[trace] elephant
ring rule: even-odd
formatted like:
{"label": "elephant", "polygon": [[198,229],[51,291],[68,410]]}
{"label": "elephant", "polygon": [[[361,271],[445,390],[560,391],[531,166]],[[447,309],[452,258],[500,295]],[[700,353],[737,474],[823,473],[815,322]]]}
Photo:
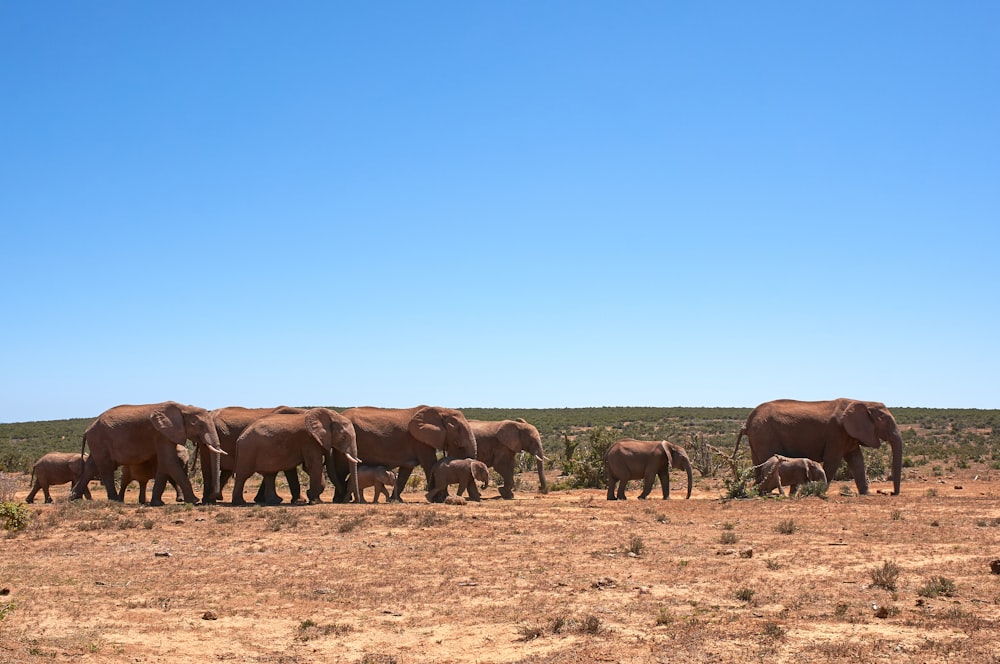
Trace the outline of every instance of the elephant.
{"label": "elephant", "polygon": [[[866,495],[869,489],[861,446],[878,448],[883,440],[889,443],[892,455],[891,469],[894,495],[899,495],[902,464],[902,437],[892,415],[883,403],[840,398],[835,400],[810,402],[790,400],[779,400],[762,403],[751,412],[738,434],[733,455],[734,462],[742,438],[745,434],[749,441],[752,462],[756,467],[775,454],[791,457],[808,458],[821,463],[828,479],[834,479],[842,461],[846,461],[854,477],[859,495]],[[758,470],[756,477],[758,483],[761,478]]]}
{"label": "elephant", "polygon": [[109,501],[120,501],[113,474],[117,466],[141,464],[152,458],[156,459],[157,467],[150,505],[163,506],[162,493],[168,477],[173,479],[180,487],[185,502],[196,503],[197,499],[185,469],[185,465],[177,450],[187,439],[210,450],[208,466],[203,465],[202,471],[206,484],[217,480],[219,472],[219,457],[226,454],[219,446],[218,437],[211,414],[206,409],[170,401],[162,403],[143,405],[122,405],[111,408],[100,415],[86,430],[83,437],[83,447],[90,447],[90,456],[69,497],[77,500],[92,477],[98,474],[105,487]]}
{"label": "elephant", "polygon": [[[32,504],[39,489],[43,491],[45,503],[53,503],[48,487],[69,483],[75,483],[79,478],[83,470],[88,455],[83,455],[73,452],[49,452],[37,460],[33,466],[32,473],[32,487],[25,499],[26,503]],[[87,499],[92,499],[89,489],[85,484],[81,495]]]}
{"label": "elephant", "polygon": [[539,492],[544,494],[548,491],[543,467],[545,459],[539,431],[523,419],[519,418],[514,420],[490,421],[468,420],[475,436],[477,448],[476,458],[497,471],[503,481],[503,485],[498,487],[500,495],[505,499],[513,499],[513,477],[517,455],[521,452],[526,451],[535,457],[539,483]]}
{"label": "elephant", "polygon": [[374,498],[373,502],[378,504],[380,495],[384,495],[388,502],[391,496],[390,489],[394,490],[396,485],[396,474],[390,469],[383,466],[358,465],[358,488],[361,493],[356,502],[361,503],[366,503],[363,495],[364,489],[374,486],[375,490]]}
{"label": "elephant", "polygon": [[[348,419],[327,408],[316,408],[300,413],[282,413],[267,415],[249,425],[237,441],[234,487],[232,505],[244,505],[243,491],[246,480],[255,472],[268,475],[303,465],[309,477],[308,501],[317,504],[325,487],[323,476],[324,468],[330,474],[335,450],[347,461],[351,478],[351,489],[360,496],[357,478],[358,448],[354,427]],[[273,504],[277,503],[271,475],[271,485],[267,488],[266,502]]]}
{"label": "elephant", "polygon": [[[215,486],[211,486],[206,481],[203,496],[203,503],[222,501],[222,490],[232,476],[235,468],[235,457],[237,440],[250,424],[267,415],[303,413],[304,409],[285,406],[280,406],[273,408],[248,408],[233,406],[213,410],[212,415],[221,449],[228,454],[220,459],[219,483]],[[293,469],[284,471],[294,501],[301,497],[301,493],[297,471]],[[203,465],[208,461],[207,455],[211,453],[203,447],[201,461]],[[261,502],[264,495],[260,492],[255,500]],[[265,486],[262,482],[261,492]]]}
{"label": "elephant", "polygon": [[[359,457],[367,464],[398,468],[396,485],[390,501],[402,502],[401,494],[413,470],[417,465],[421,466],[429,483],[433,466],[437,460],[437,451],[442,450],[446,455],[458,458],[475,458],[477,450],[475,437],[469,423],[461,411],[447,408],[423,405],[407,409],[396,409],[361,407],[347,409],[342,414],[353,423],[357,437]],[[346,479],[348,472],[342,460],[334,458],[338,480]],[[337,486],[335,500],[342,501],[350,497]]]}
{"label": "elephant", "polygon": [[459,484],[458,495],[467,490],[469,500],[478,501],[482,498],[475,481],[483,481],[483,489],[487,485],[489,477],[488,467],[481,461],[475,459],[444,457],[433,466],[431,473],[433,480],[428,482],[429,489],[426,494],[426,499],[430,502],[442,502],[448,495],[448,484]]}
{"label": "elephant", "polygon": [[[122,470],[119,494],[119,500],[124,502],[127,487],[135,480],[139,485],[139,494],[138,499],[140,504],[147,504],[146,489],[149,480],[155,480],[157,466],[155,456],[143,463],[124,466]],[[177,445],[177,456],[182,459],[186,467],[190,459],[186,445]],[[183,495],[178,485],[173,479],[168,477],[167,481],[174,489],[176,502],[183,502]]]}
{"label": "elephant", "polygon": [[765,495],[777,488],[780,495],[784,495],[783,486],[790,486],[789,495],[795,495],[799,486],[811,482],[820,482],[827,484],[827,476],[822,466],[813,460],[805,458],[791,458],[780,455],[774,455],[762,463],[759,469],[762,479],[758,486],[759,495]]}
{"label": "elephant", "polygon": [[[690,499],[692,488],[692,464],[685,450],[675,444],[665,441],[643,441],[632,439],[621,439],[611,445],[604,456],[608,500],[626,500],[625,491],[628,480],[644,480],[642,493],[637,497],[641,500],[646,499],[653,487],[654,478],[659,477],[664,500],[668,499],[670,491],[669,471],[671,467],[685,470],[688,482],[686,499]],[[618,484],[617,496],[614,490]]]}

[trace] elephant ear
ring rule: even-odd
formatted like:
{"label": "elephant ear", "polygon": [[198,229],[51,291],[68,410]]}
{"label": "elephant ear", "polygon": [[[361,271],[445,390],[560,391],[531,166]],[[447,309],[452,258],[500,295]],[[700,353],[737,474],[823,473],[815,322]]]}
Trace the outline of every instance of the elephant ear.
{"label": "elephant ear", "polygon": [[438,411],[431,407],[422,407],[411,419],[408,426],[409,433],[420,442],[432,447],[437,450],[445,449],[446,433],[443,420]]}
{"label": "elephant ear", "polygon": [[305,426],[309,433],[325,451],[330,452],[332,449],[332,439],[323,413],[321,409],[314,409],[306,412],[304,417],[305,421]]}
{"label": "elephant ear", "polygon": [[512,422],[506,422],[499,427],[497,439],[506,448],[515,453],[521,451],[520,436],[520,430],[518,426]]}
{"label": "elephant ear", "polygon": [[841,422],[847,434],[867,447],[877,448],[881,445],[876,433],[874,421],[869,412],[866,404],[855,400],[846,407],[841,417]]}
{"label": "elephant ear", "polygon": [[474,478],[483,482],[488,482],[489,478],[489,474],[488,467],[483,462],[477,461],[472,461],[472,469]]}
{"label": "elephant ear", "polygon": [[183,445],[186,440],[186,435],[183,418],[183,414],[174,402],[168,402],[158,407],[151,412],[149,418],[156,429],[172,442],[178,445]]}

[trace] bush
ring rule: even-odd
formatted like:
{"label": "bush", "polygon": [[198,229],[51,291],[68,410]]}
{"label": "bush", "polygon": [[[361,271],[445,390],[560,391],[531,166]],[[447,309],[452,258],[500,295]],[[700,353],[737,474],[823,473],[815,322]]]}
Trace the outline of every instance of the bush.
{"label": "bush", "polygon": [[30,518],[30,514],[26,505],[10,501],[5,501],[0,504],[0,518],[3,522],[5,530],[15,532],[21,530],[27,526]]}
{"label": "bush", "polygon": [[799,487],[797,496],[804,497],[813,496],[826,499],[827,497],[828,484],[823,482],[815,481],[817,482],[809,482]]}
{"label": "bush", "polygon": [[918,589],[917,594],[923,597],[934,598],[939,596],[952,597],[956,596],[956,587],[954,581],[943,576],[937,576],[932,578],[922,587]]}
{"label": "bush", "polygon": [[567,485],[571,488],[606,488],[604,456],[611,445],[618,440],[618,434],[612,430],[595,428],[590,430],[586,444],[581,446],[576,455],[578,458],[567,458],[565,472],[570,475]]}
{"label": "bush", "polygon": [[756,488],[748,487],[753,477],[753,469],[749,468],[741,472],[737,478],[723,478],[725,489],[723,499],[745,499],[754,497],[758,495]]}
{"label": "bush", "polygon": [[870,574],[873,586],[882,588],[889,591],[896,591],[898,579],[901,569],[896,563],[889,561],[885,561],[881,567],[870,570]]}

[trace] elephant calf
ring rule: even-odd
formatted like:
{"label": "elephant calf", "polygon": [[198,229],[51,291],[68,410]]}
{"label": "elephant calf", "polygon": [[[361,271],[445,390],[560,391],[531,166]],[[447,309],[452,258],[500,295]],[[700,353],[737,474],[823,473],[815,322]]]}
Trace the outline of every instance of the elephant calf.
{"label": "elephant calf", "polygon": [[395,473],[390,469],[384,466],[358,465],[358,488],[361,495],[357,497],[357,503],[365,503],[363,492],[368,487],[375,486],[374,503],[379,503],[379,495],[384,495],[387,503],[391,498],[392,493],[395,489],[397,478]]}
{"label": "elephant calf", "polygon": [[[157,457],[153,457],[140,464],[134,464],[123,466],[121,477],[121,482],[118,496],[120,501],[124,501],[126,491],[128,486],[135,480],[139,485],[139,503],[147,505],[146,487],[149,480],[155,480],[157,469]],[[189,453],[185,445],[176,445],[177,457],[187,465],[190,459]],[[183,502],[183,494],[175,480],[168,476],[166,481],[175,489],[175,502]]]}
{"label": "elephant calf", "polygon": [[[53,503],[48,487],[68,483],[75,483],[79,478],[89,455],[72,452],[68,453],[60,452],[51,452],[44,455],[34,464],[32,472],[32,487],[25,500],[27,504],[33,503],[36,495],[39,490],[43,491],[45,503]],[[82,495],[87,499],[92,499],[89,489],[84,485]]]}
{"label": "elephant calf", "polygon": [[464,491],[468,491],[468,500],[478,501],[482,498],[475,481],[483,482],[483,489],[487,485],[489,478],[489,471],[485,463],[471,458],[460,458],[444,457],[433,466],[431,475],[428,479],[429,490],[426,494],[426,499],[430,502],[443,502],[448,495],[448,484],[459,484],[459,495]]}
{"label": "elephant calf", "polygon": [[758,469],[758,475],[761,479],[758,484],[758,491],[759,495],[765,495],[777,488],[780,495],[784,495],[783,486],[790,486],[790,495],[795,495],[799,485],[805,484],[809,482],[819,482],[828,483],[827,477],[822,465],[810,459],[804,458],[791,458],[780,455],[773,455],[760,465]]}

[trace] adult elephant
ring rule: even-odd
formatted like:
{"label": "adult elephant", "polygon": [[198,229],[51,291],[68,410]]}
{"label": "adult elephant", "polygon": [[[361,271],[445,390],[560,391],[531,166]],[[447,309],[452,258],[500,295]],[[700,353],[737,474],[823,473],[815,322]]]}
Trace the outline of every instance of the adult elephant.
{"label": "adult elephant", "polygon": [[476,440],[477,451],[476,459],[495,469],[502,479],[503,485],[498,487],[500,495],[505,499],[513,499],[513,477],[518,453],[527,452],[535,457],[539,483],[539,491],[547,494],[547,486],[543,466],[545,459],[538,430],[522,418],[512,420],[490,421],[468,420]]}
{"label": "adult elephant", "polygon": [[219,456],[226,453],[220,448],[212,416],[207,410],[195,406],[169,402],[145,405],[120,405],[104,411],[86,430],[83,437],[83,447],[90,447],[90,455],[79,478],[71,491],[70,498],[75,500],[81,496],[86,485],[95,475],[99,476],[106,489],[109,501],[120,501],[115,484],[114,471],[119,465],[138,465],[155,458],[157,466],[150,505],[163,506],[162,495],[168,477],[173,479],[181,489],[185,502],[196,503],[197,499],[178,449],[189,440],[214,452],[209,455],[209,464],[202,469],[206,484],[219,476]]}
{"label": "adult elephant", "polygon": [[[893,495],[899,495],[902,463],[902,439],[897,425],[891,413],[883,403],[840,398],[835,400],[810,402],[790,400],[779,400],[762,403],[753,410],[740,430],[734,450],[734,460],[742,437],[747,436],[754,466],[760,465],[773,455],[808,458],[821,463],[828,479],[833,479],[842,461],[846,461],[854,477],[859,494],[868,494],[868,484],[861,446],[878,448],[883,440],[889,443],[892,455]],[[758,469],[757,482],[761,480]]]}
{"label": "adult elephant", "polygon": [[[396,485],[391,500],[402,503],[401,494],[414,468],[420,464],[429,483],[432,477],[432,469],[437,460],[437,451],[443,451],[447,457],[475,458],[477,453],[476,438],[468,421],[460,410],[423,405],[407,409],[393,409],[369,407],[359,407],[345,410],[342,414],[353,423],[358,440],[358,454],[365,464],[398,468]],[[347,476],[347,470],[340,460],[335,459],[337,475],[341,480]],[[339,493],[334,499],[341,501],[347,497]]]}
{"label": "adult elephant", "polygon": [[[622,439],[610,446],[604,456],[605,474],[608,500],[626,500],[625,491],[628,480],[644,480],[643,489],[638,498],[643,501],[652,490],[654,479],[659,477],[664,499],[668,499],[670,491],[669,472],[671,467],[685,470],[688,482],[686,499],[690,498],[692,490],[692,466],[689,458],[684,449],[666,441],[643,441],[632,439]],[[618,485],[617,496],[615,490],[616,483]]]}
{"label": "adult elephant", "polygon": [[303,465],[309,476],[310,485],[307,494],[310,503],[320,502],[320,495],[324,489],[323,472],[332,468],[334,455],[344,458],[353,479],[351,489],[360,495],[357,483],[358,447],[353,425],[348,419],[327,408],[316,408],[300,413],[274,414],[258,419],[246,429],[237,442],[235,474],[232,505],[244,505],[243,490],[248,478],[255,473],[261,473],[270,484],[265,493],[265,502],[273,505],[277,502],[273,484],[274,473]]}
{"label": "adult elephant", "polygon": [[[212,415],[221,449],[227,454],[220,459],[219,482],[211,486],[207,481],[204,487],[203,502],[208,503],[222,500],[222,490],[234,474],[236,449],[238,439],[249,426],[263,417],[274,414],[291,414],[304,413],[305,409],[283,406],[271,408],[248,408],[237,406],[232,406],[213,410]],[[284,472],[294,499],[300,496],[298,473],[293,469]],[[201,460],[204,468],[210,452],[203,448],[201,452]]]}

